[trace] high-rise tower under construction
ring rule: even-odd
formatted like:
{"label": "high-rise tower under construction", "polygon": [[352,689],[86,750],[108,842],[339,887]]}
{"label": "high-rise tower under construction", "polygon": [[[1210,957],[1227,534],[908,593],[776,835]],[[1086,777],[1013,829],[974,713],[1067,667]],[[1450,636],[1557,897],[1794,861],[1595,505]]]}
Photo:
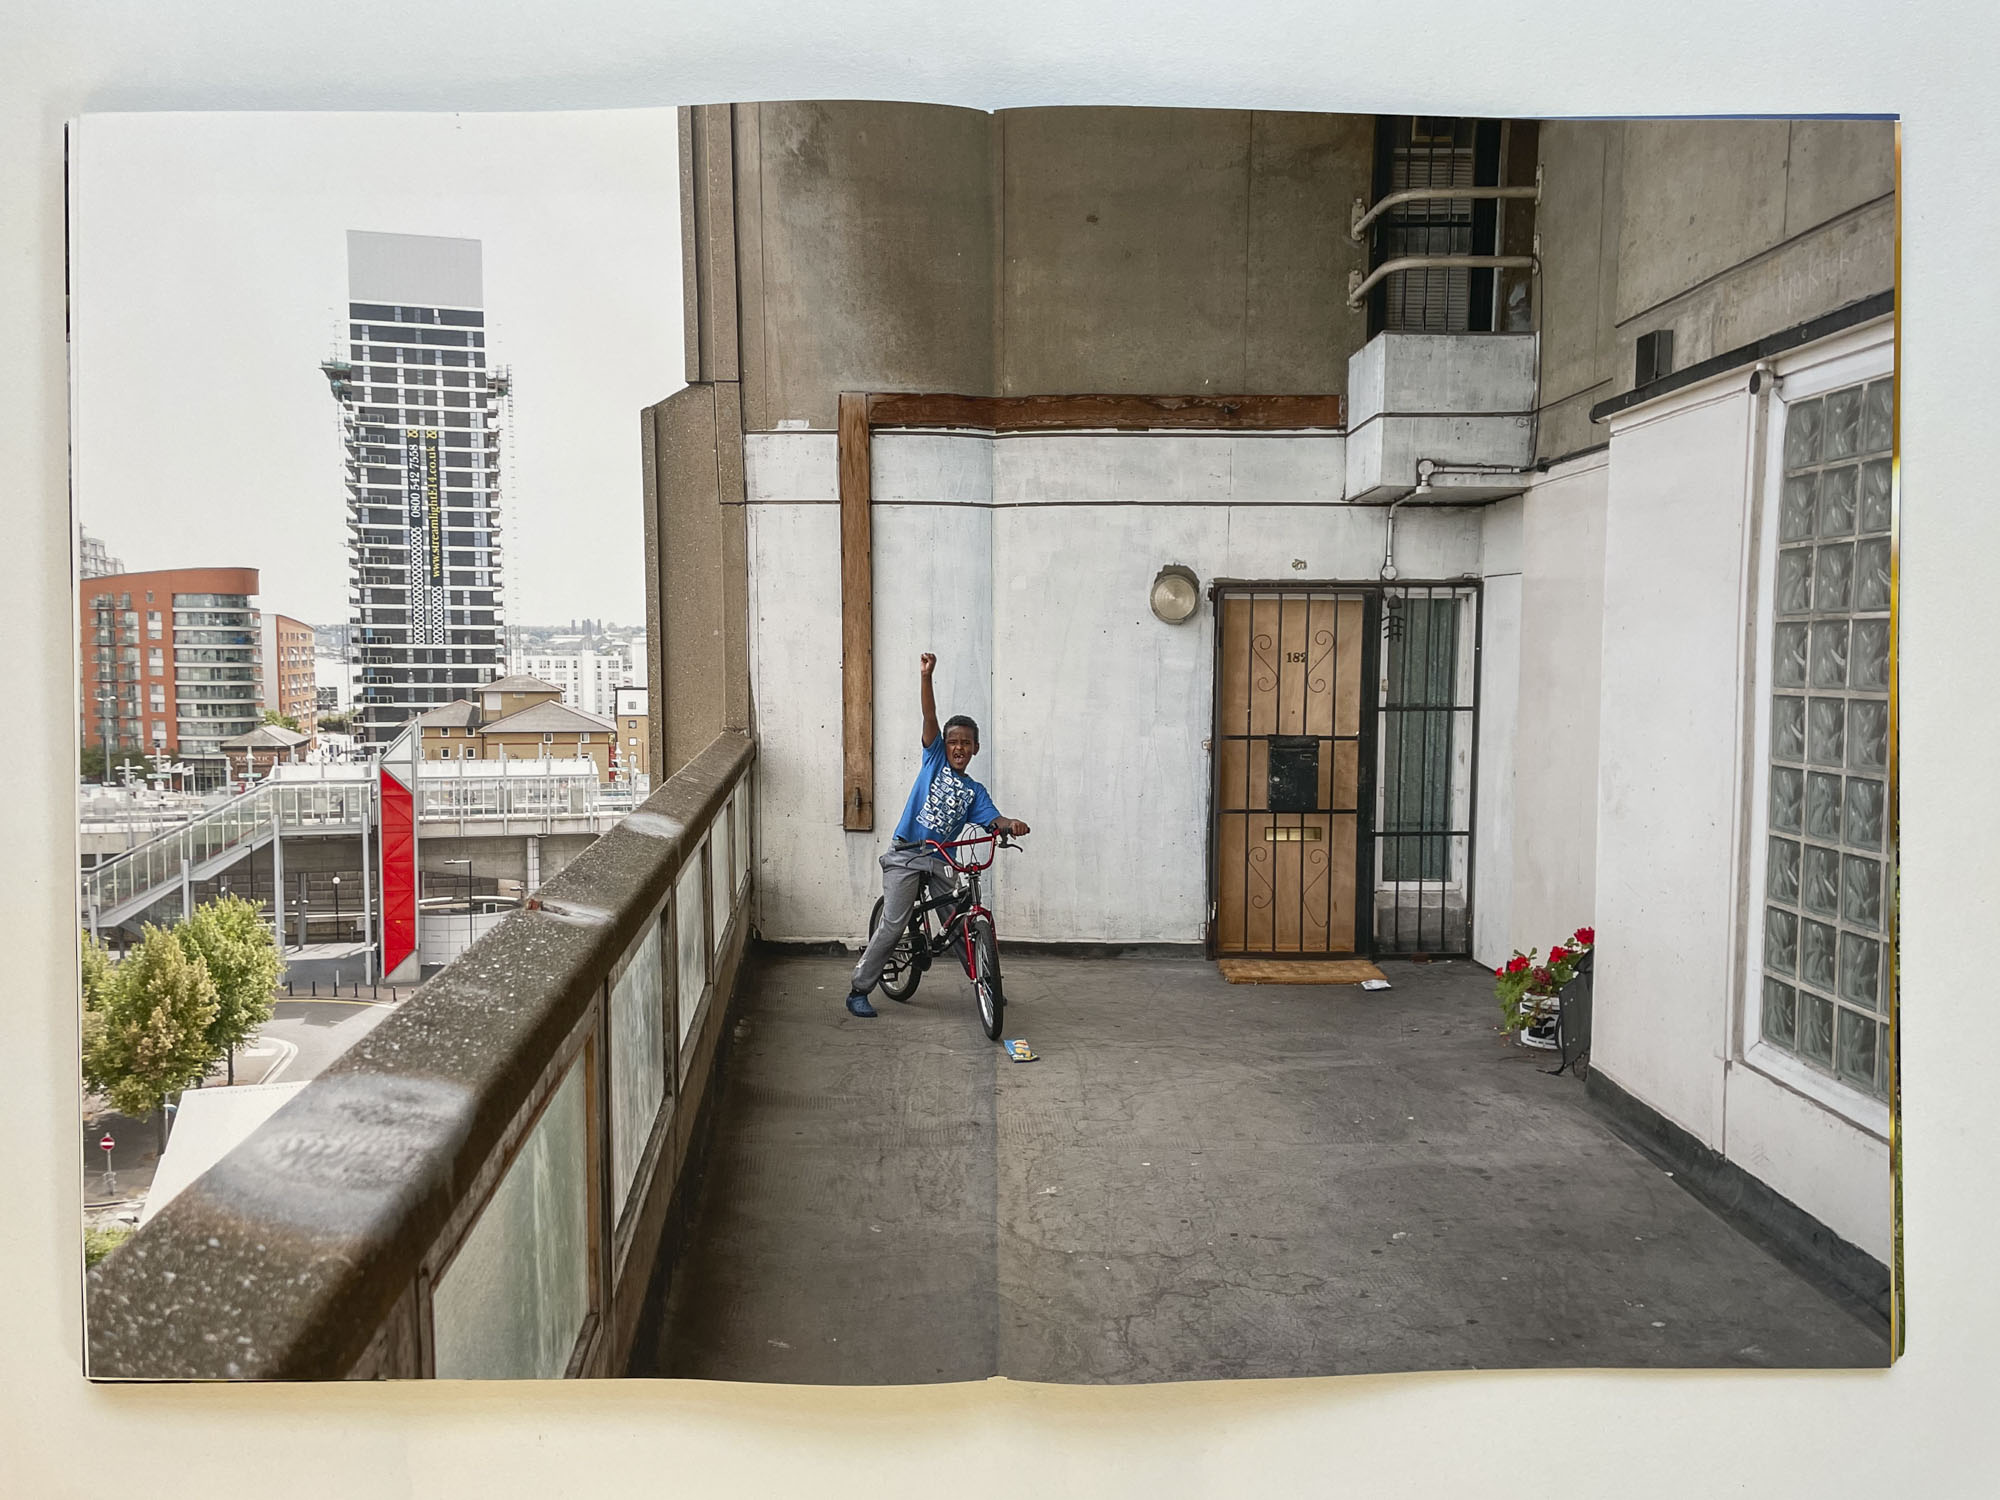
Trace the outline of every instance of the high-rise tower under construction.
{"label": "high-rise tower under construction", "polygon": [[357,737],[363,744],[385,744],[416,714],[464,696],[504,669],[500,449],[510,390],[506,369],[488,364],[480,241],[469,239],[348,231],[348,356],[322,365],[341,409],[349,511],[351,656]]}

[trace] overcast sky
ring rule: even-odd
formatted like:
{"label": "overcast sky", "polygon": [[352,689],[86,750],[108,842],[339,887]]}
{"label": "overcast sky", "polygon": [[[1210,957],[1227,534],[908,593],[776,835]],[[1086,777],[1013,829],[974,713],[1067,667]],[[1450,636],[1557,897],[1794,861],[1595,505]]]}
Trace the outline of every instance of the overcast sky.
{"label": "overcast sky", "polygon": [[632,625],[643,621],[639,410],[683,384],[676,113],[662,110],[492,115],[340,114],[142,114],[86,116],[72,138],[71,292],[75,502],[80,521],[131,569],[233,564],[261,570],[261,606],[318,624],[347,620],[345,495],[337,409],[318,364],[345,344],[347,229],[475,238],[482,242],[489,361],[512,367],[515,396],[503,478],[505,604],[509,623],[542,624],[589,616]]}

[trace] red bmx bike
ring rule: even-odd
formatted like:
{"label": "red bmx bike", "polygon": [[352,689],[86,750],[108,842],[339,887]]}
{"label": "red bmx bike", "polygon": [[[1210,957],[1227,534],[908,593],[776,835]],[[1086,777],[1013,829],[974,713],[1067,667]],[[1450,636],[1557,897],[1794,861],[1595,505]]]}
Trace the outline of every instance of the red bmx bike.
{"label": "red bmx bike", "polygon": [[[979,874],[992,864],[999,848],[1018,848],[1006,835],[988,834],[947,844],[932,840],[925,843],[948,863],[958,878],[952,886],[917,903],[909,924],[882,970],[881,989],[893,1001],[908,1002],[933,960],[956,947],[966,975],[972,984],[984,1034],[996,1042],[1001,1036],[1004,1001],[994,919],[981,902]],[[986,859],[959,861],[950,851],[986,845]],[[884,901],[878,897],[868,922],[871,938],[881,922]],[[936,882],[926,879],[926,892]]]}

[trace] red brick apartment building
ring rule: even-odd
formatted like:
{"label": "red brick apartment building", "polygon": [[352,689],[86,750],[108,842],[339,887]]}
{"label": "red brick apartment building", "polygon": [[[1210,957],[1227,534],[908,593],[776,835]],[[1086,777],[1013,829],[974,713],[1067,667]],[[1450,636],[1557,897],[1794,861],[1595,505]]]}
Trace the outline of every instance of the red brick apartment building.
{"label": "red brick apartment building", "polygon": [[261,719],[262,691],[258,615],[251,602],[259,587],[258,571],[250,568],[220,567],[109,574],[79,581],[82,744],[222,763],[221,742],[255,728]]}

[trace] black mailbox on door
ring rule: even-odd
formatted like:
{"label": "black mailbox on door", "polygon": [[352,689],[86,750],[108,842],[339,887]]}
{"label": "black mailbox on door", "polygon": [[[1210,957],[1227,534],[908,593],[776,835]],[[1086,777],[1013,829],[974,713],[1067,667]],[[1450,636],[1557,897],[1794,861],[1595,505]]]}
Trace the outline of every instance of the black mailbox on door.
{"label": "black mailbox on door", "polygon": [[1319,788],[1319,760],[1321,739],[1311,736],[1271,736],[1268,740],[1268,773],[1267,800],[1268,810],[1275,813],[1306,813],[1320,811]]}

